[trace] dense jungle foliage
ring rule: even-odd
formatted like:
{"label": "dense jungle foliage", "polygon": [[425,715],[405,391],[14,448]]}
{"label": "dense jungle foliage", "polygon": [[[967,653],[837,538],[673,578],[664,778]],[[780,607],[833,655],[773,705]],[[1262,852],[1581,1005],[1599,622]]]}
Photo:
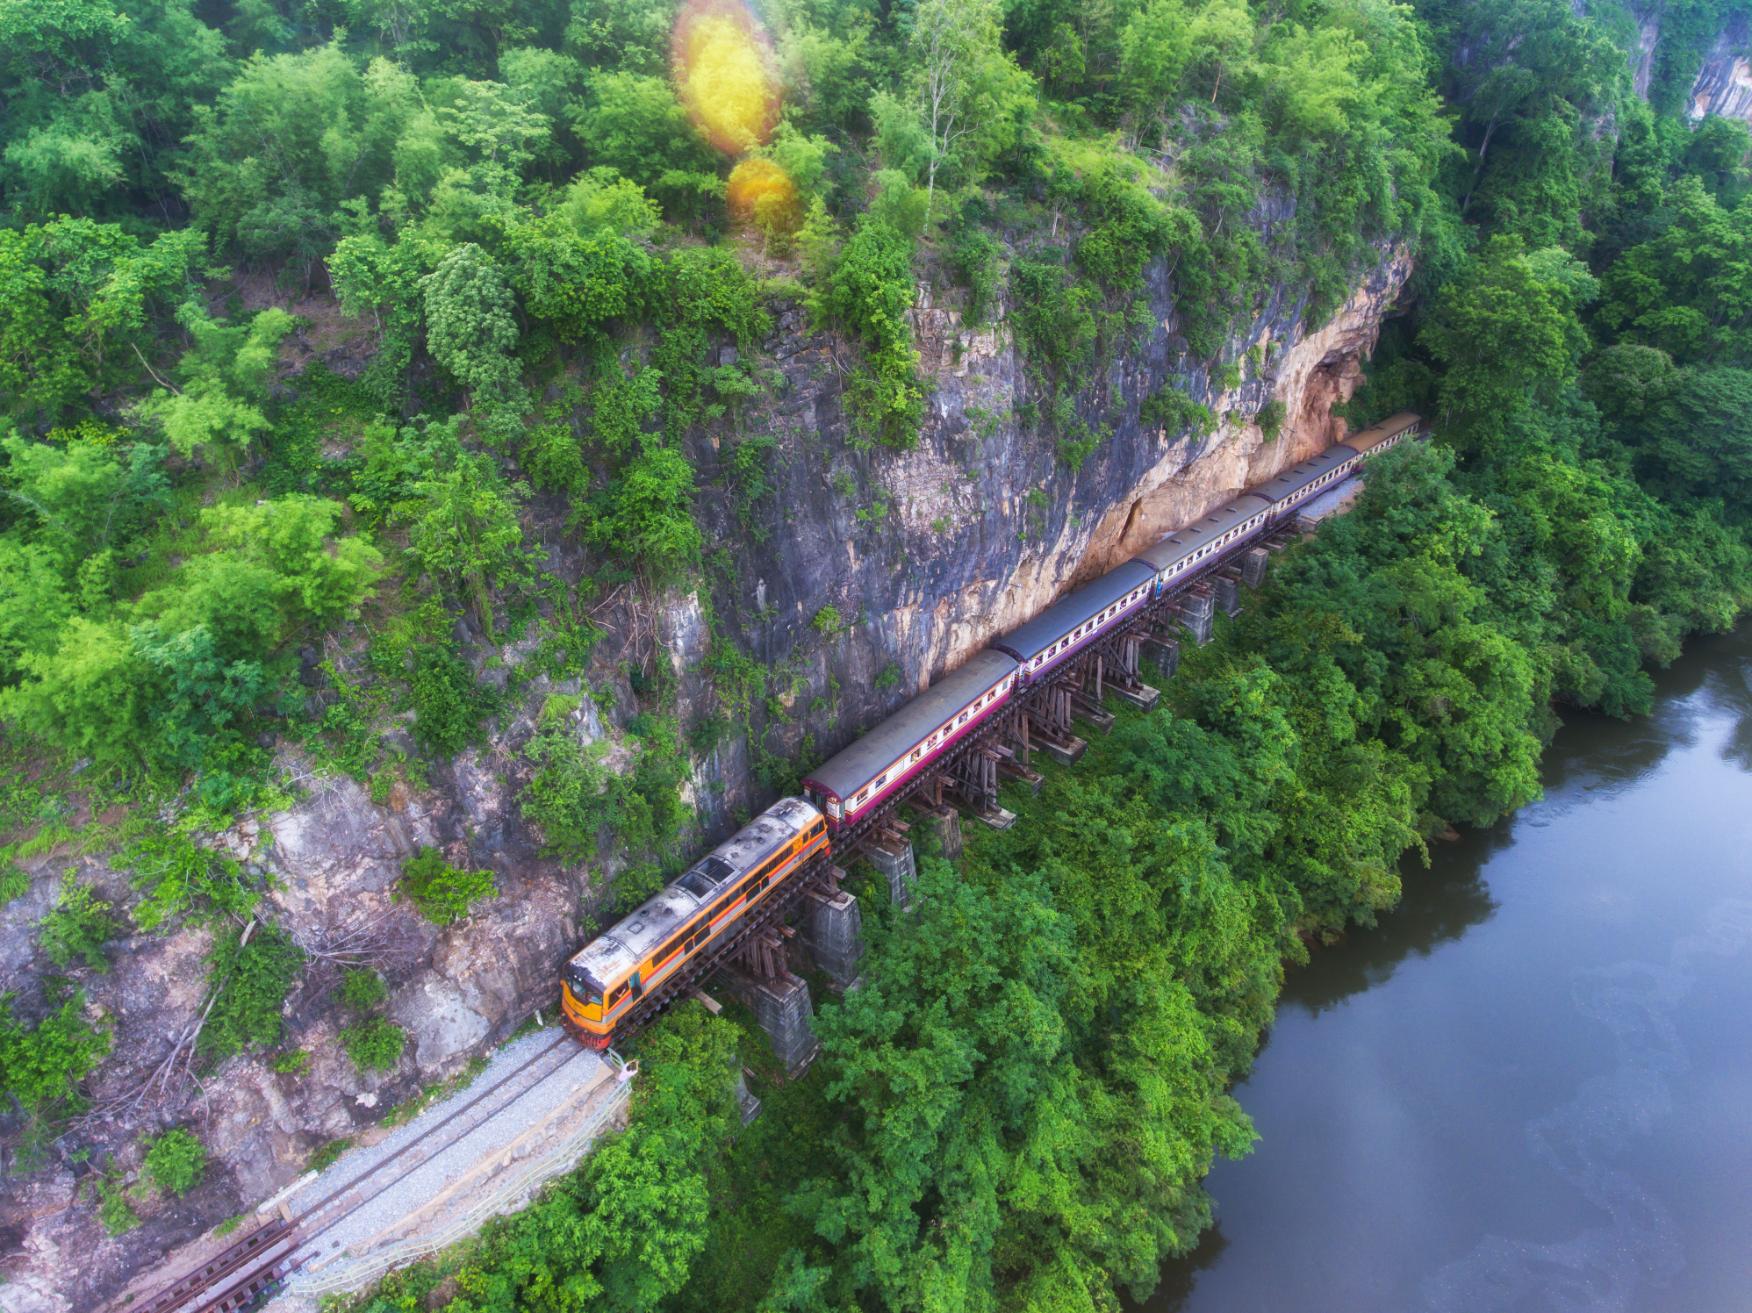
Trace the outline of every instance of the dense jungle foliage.
{"label": "dense jungle foliage", "polygon": [[[846,342],[853,440],[877,456],[916,441],[928,394],[907,321],[922,279],[973,322],[1005,315],[1028,365],[1026,421],[1075,465],[1107,437],[1086,392],[1093,369],[1149,332],[1145,279],[1172,286],[1179,368],[1234,373],[1229,336],[1277,285],[1328,313],[1394,241],[1416,252],[1417,280],[1352,410],[1359,421],[1412,405],[1435,419],[1438,442],[1382,460],[1357,511],[1277,566],[1267,590],[1169,685],[1163,709],[1121,723],[1002,835],[978,834],[959,868],[927,858],[910,915],[868,899],[864,988],[819,1009],[820,1061],[740,1132],[725,1077],[738,1039],[728,1022],[684,1011],[645,1040],[632,1125],[528,1211],[361,1301],[373,1313],[671,1309],[1112,1309],[1209,1220],[1199,1182],[1214,1155],[1246,1152],[1252,1129],[1228,1094],[1270,1019],[1284,961],[1396,901],[1401,861],[1453,825],[1483,825],[1534,796],[1554,702],[1634,715],[1687,633],[1731,625],[1752,594],[1752,173],[1742,124],[1678,118],[1697,65],[1733,0],[1669,0],[1645,102],[1631,89],[1637,17],[1616,0],[1277,0],[775,0],[759,9],[634,0],[37,0],[0,8],[0,898],[23,892],[17,862],[64,844],[117,845],[140,897],[120,910],[69,880],[37,932],[59,975],[0,996],[0,1085],[28,1142],[65,1121],[110,1042],[80,993],[124,926],[215,925],[208,1060],[281,1042],[280,1007],[302,958],[244,870],[196,840],[290,795],[282,746],[387,796],[482,737],[534,672],[576,669],[598,638],[589,609],[616,591],[713,590],[713,563],[694,511],[708,477],[743,508],[759,502],[770,440],[743,422],[769,385],[758,347],[793,306]],[[636,860],[619,896],[637,899],[679,855],[687,758],[768,695],[765,673],[720,636],[710,661],[723,705],[714,725],[679,725],[663,659],[636,671],[624,772],[578,749],[568,726],[591,694],[550,699],[525,747],[523,809],[555,857],[586,860],[608,835]],[[493,881],[434,859],[406,873],[406,895],[436,919],[462,917]],[[348,1050],[362,1069],[397,1059],[403,1039],[361,976]],[[530,526],[556,506],[589,569],[566,574]],[[1166,428],[1209,431],[1217,417],[1173,390],[1147,402]],[[688,455],[705,431],[730,455],[708,472]],[[509,681],[478,677],[517,643]]]}

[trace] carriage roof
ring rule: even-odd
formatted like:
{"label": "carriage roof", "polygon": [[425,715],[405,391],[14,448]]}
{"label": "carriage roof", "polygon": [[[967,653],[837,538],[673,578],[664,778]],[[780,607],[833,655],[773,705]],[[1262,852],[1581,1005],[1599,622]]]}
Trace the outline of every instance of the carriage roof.
{"label": "carriage roof", "polygon": [[963,665],[945,675],[853,743],[810,773],[805,785],[813,785],[843,800],[850,797],[894,764],[912,748],[1017,667],[1014,659],[988,649],[975,654]]}

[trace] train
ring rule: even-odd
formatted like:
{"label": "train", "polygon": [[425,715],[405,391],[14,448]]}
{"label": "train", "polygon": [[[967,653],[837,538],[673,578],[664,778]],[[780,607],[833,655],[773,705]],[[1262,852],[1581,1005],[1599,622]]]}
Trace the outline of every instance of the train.
{"label": "train", "polygon": [[1424,432],[1421,417],[1404,411],[1349,438],[1238,496],[1090,583],[1078,587],[947,674],[804,778],[800,797],[784,797],[569,959],[562,970],[561,1015],[580,1039],[594,1048],[605,1048],[647,1009],[646,1000],[681,979],[689,966],[750,923],[797,873],[831,852],[834,841],[876,813],[1008,705],[1165,594],[1272,530],[1301,506],[1385,451]]}

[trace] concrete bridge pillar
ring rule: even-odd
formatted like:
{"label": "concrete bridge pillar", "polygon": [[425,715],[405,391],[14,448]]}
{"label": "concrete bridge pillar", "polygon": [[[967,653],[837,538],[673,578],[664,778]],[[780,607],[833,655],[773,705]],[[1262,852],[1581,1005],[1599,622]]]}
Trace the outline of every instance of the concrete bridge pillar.
{"label": "concrete bridge pillar", "polygon": [[1241,561],[1241,574],[1244,585],[1251,589],[1256,589],[1263,584],[1271,554],[1269,550],[1263,547],[1254,547],[1244,554]]}
{"label": "concrete bridge pillar", "polygon": [[1241,609],[1239,580],[1224,575],[1220,575],[1214,579],[1214,598],[1216,606],[1229,616],[1233,617],[1239,614]]}
{"label": "concrete bridge pillar", "polygon": [[1208,593],[1188,593],[1181,598],[1179,604],[1179,617],[1182,624],[1198,644],[1202,645],[1210,641],[1212,631],[1213,597]]}
{"label": "concrete bridge pillar", "polygon": [[735,1087],[742,1124],[746,1126],[752,1122],[760,1113],[762,1101],[748,1089],[744,1068],[738,1066],[736,1072]]}
{"label": "concrete bridge pillar", "polygon": [[917,873],[914,850],[910,841],[894,838],[877,838],[866,843],[864,851],[876,871],[887,880],[892,904],[905,908],[911,904],[911,892]]}
{"label": "concrete bridge pillar", "polygon": [[1163,678],[1172,678],[1177,670],[1180,657],[1179,643],[1173,640],[1153,637],[1148,640],[1149,650],[1153,653],[1155,665]]}
{"label": "concrete bridge pillar", "polygon": [[861,935],[861,915],[857,899],[847,891],[830,892],[816,889],[804,895],[802,938],[812,960],[836,990],[842,992],[856,985],[864,947]]}
{"label": "concrete bridge pillar", "polygon": [[959,812],[951,806],[938,806],[920,805],[915,802],[915,807],[936,836],[941,855],[950,862],[959,862],[964,851]]}
{"label": "concrete bridge pillar", "polygon": [[812,1030],[813,1012],[810,992],[806,982],[793,974],[761,980],[732,967],[720,973],[727,986],[754,1014],[757,1022],[768,1037],[775,1055],[789,1078],[793,1078],[805,1071],[819,1049]]}

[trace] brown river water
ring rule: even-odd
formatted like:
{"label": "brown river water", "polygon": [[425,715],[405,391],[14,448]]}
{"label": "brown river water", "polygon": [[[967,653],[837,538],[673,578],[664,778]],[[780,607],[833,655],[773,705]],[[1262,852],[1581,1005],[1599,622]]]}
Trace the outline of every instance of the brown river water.
{"label": "brown river water", "polygon": [[1262,1137],[1250,1159],[1219,1165],[1208,1182],[1220,1220],[1192,1257],[1167,1269],[1146,1313],[1747,1313],[1752,1310],[1752,623],[1733,635],[1697,641],[1660,683],[1653,715],[1630,723],[1572,712],[1544,760],[1545,798],[1493,828],[1435,848],[1433,870],[1408,862],[1401,908],[1290,974],[1271,1037],[1238,1095]]}

